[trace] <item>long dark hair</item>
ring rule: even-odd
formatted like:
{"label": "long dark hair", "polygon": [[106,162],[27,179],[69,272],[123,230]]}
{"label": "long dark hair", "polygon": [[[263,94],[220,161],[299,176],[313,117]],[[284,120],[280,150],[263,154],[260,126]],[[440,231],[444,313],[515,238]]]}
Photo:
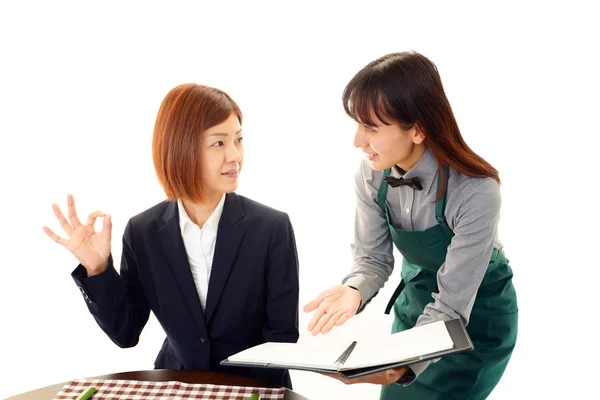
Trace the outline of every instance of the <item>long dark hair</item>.
{"label": "long dark hair", "polygon": [[416,124],[423,132],[425,136],[424,142],[437,160],[442,184],[438,193],[439,199],[446,189],[445,166],[449,166],[461,173],[473,177],[483,178],[490,177],[500,183],[497,170],[470,149],[463,139],[448,100],[445,94],[437,68],[428,58],[416,52],[402,52],[389,54],[371,62],[357,73],[347,85],[343,94],[343,104],[346,113],[357,122],[370,126],[375,126],[372,115],[387,125],[397,124],[404,130],[409,130]]}

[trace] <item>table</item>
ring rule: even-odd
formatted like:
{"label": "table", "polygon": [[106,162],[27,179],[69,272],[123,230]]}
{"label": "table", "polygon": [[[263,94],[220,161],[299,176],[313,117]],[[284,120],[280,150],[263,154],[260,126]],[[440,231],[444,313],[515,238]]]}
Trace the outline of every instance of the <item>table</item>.
{"label": "table", "polygon": [[[145,371],[135,371],[118,373],[92,377],[85,379],[122,380],[135,380],[161,382],[168,381],[178,381],[186,383],[202,383],[222,385],[229,385],[273,388],[277,386],[246,377],[222,373],[202,371],[176,370],[149,370]],[[58,384],[49,386],[17,395],[9,398],[6,400],[50,400],[69,382],[64,382]],[[286,388],[284,400],[310,400],[295,392]]]}

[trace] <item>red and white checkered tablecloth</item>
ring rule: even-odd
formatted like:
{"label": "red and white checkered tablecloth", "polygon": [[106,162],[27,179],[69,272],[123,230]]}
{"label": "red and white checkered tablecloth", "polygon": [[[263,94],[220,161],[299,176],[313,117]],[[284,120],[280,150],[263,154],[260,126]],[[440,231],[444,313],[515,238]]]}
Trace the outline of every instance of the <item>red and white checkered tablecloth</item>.
{"label": "red and white checkered tablecloth", "polygon": [[249,400],[252,394],[259,393],[261,400],[284,400],[285,388],[262,388],[205,384],[191,384],[174,381],[162,382],[154,382],[127,380],[101,380],[86,379],[82,380],[73,380],[63,387],[53,400],[75,400],[90,386],[97,388],[90,400],[102,400],[106,399],[121,400],[180,399],[213,400]]}

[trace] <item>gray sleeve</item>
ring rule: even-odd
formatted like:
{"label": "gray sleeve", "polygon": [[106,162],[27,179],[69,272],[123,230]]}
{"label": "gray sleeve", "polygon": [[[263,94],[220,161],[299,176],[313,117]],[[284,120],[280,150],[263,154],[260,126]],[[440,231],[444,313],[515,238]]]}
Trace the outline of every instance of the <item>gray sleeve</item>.
{"label": "gray sleeve", "polygon": [[363,162],[357,172],[355,178],[355,182],[357,202],[355,217],[354,237],[351,246],[354,262],[351,272],[343,279],[342,284],[354,287],[360,292],[362,300],[358,312],[361,312],[364,308],[383,286],[393,271],[394,261],[392,250],[392,241],[384,212],[377,202],[377,188],[374,183],[376,179],[369,165]]}
{"label": "gray sleeve", "polygon": [[438,271],[437,275],[438,293],[431,294],[435,301],[426,306],[423,313],[417,321],[417,325],[422,325],[441,320],[461,318],[467,326],[477,292],[485,274],[493,251],[500,211],[501,201],[499,186],[494,180],[488,178],[483,180],[477,185],[463,198],[458,207],[453,230],[455,234],[448,249],[445,262]]}
{"label": "gray sleeve", "polygon": [[[422,315],[417,319],[416,327],[441,320],[445,321],[459,317],[467,325],[477,292],[487,269],[493,249],[496,235],[501,203],[500,193],[498,184],[491,179],[484,179],[477,185],[464,197],[459,205],[453,230],[455,234],[448,249],[446,259],[437,274],[438,293],[432,293],[434,301],[426,306]],[[436,362],[440,359],[418,364],[411,368],[417,377],[422,373],[431,362]]]}

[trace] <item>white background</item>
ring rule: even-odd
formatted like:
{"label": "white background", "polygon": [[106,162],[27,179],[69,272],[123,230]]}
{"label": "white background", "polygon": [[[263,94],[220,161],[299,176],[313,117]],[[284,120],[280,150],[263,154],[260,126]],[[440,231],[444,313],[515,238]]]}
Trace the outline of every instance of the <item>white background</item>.
{"label": "white background", "polygon": [[[597,203],[599,72],[597,15],[586,3],[510,2],[485,3],[431,2],[422,5],[374,2],[329,4],[308,2],[237,5],[228,1],[221,6],[168,3],[5,1],[0,6],[0,171],[1,175],[0,392],[1,398],[55,383],[112,372],[150,369],[165,334],[152,316],[136,348],[120,349],[97,327],[69,273],[77,264],[70,254],[43,234],[42,224],[61,232],[50,207],[57,200],[65,210],[67,193],[73,193],[81,216],[100,208],[114,215],[113,252],[120,259],[122,233],[127,219],[164,199],[151,163],[151,136],[156,113],[164,95],[177,84],[195,82],[224,89],[238,102],[244,113],[246,156],[239,193],[289,213],[295,229],[301,266],[301,306],[331,284],[338,283],[350,268],[354,205],[354,174],[362,155],[352,145],[355,125],[342,111],[341,92],[353,74],[373,59],[393,51],[417,50],[436,62],[462,132],[468,144],[501,172],[503,201],[500,234],[515,274],[520,306],[519,342],[505,375],[490,398],[588,398],[596,396],[598,299],[596,291],[600,277],[597,254],[600,207]],[[377,399],[379,387],[368,385],[348,386],[317,374],[291,372],[295,390],[312,399]],[[365,312],[324,340],[347,340],[390,331],[391,319],[382,312],[400,276],[398,270]],[[310,316],[300,314],[301,340],[311,339],[305,328]]]}

